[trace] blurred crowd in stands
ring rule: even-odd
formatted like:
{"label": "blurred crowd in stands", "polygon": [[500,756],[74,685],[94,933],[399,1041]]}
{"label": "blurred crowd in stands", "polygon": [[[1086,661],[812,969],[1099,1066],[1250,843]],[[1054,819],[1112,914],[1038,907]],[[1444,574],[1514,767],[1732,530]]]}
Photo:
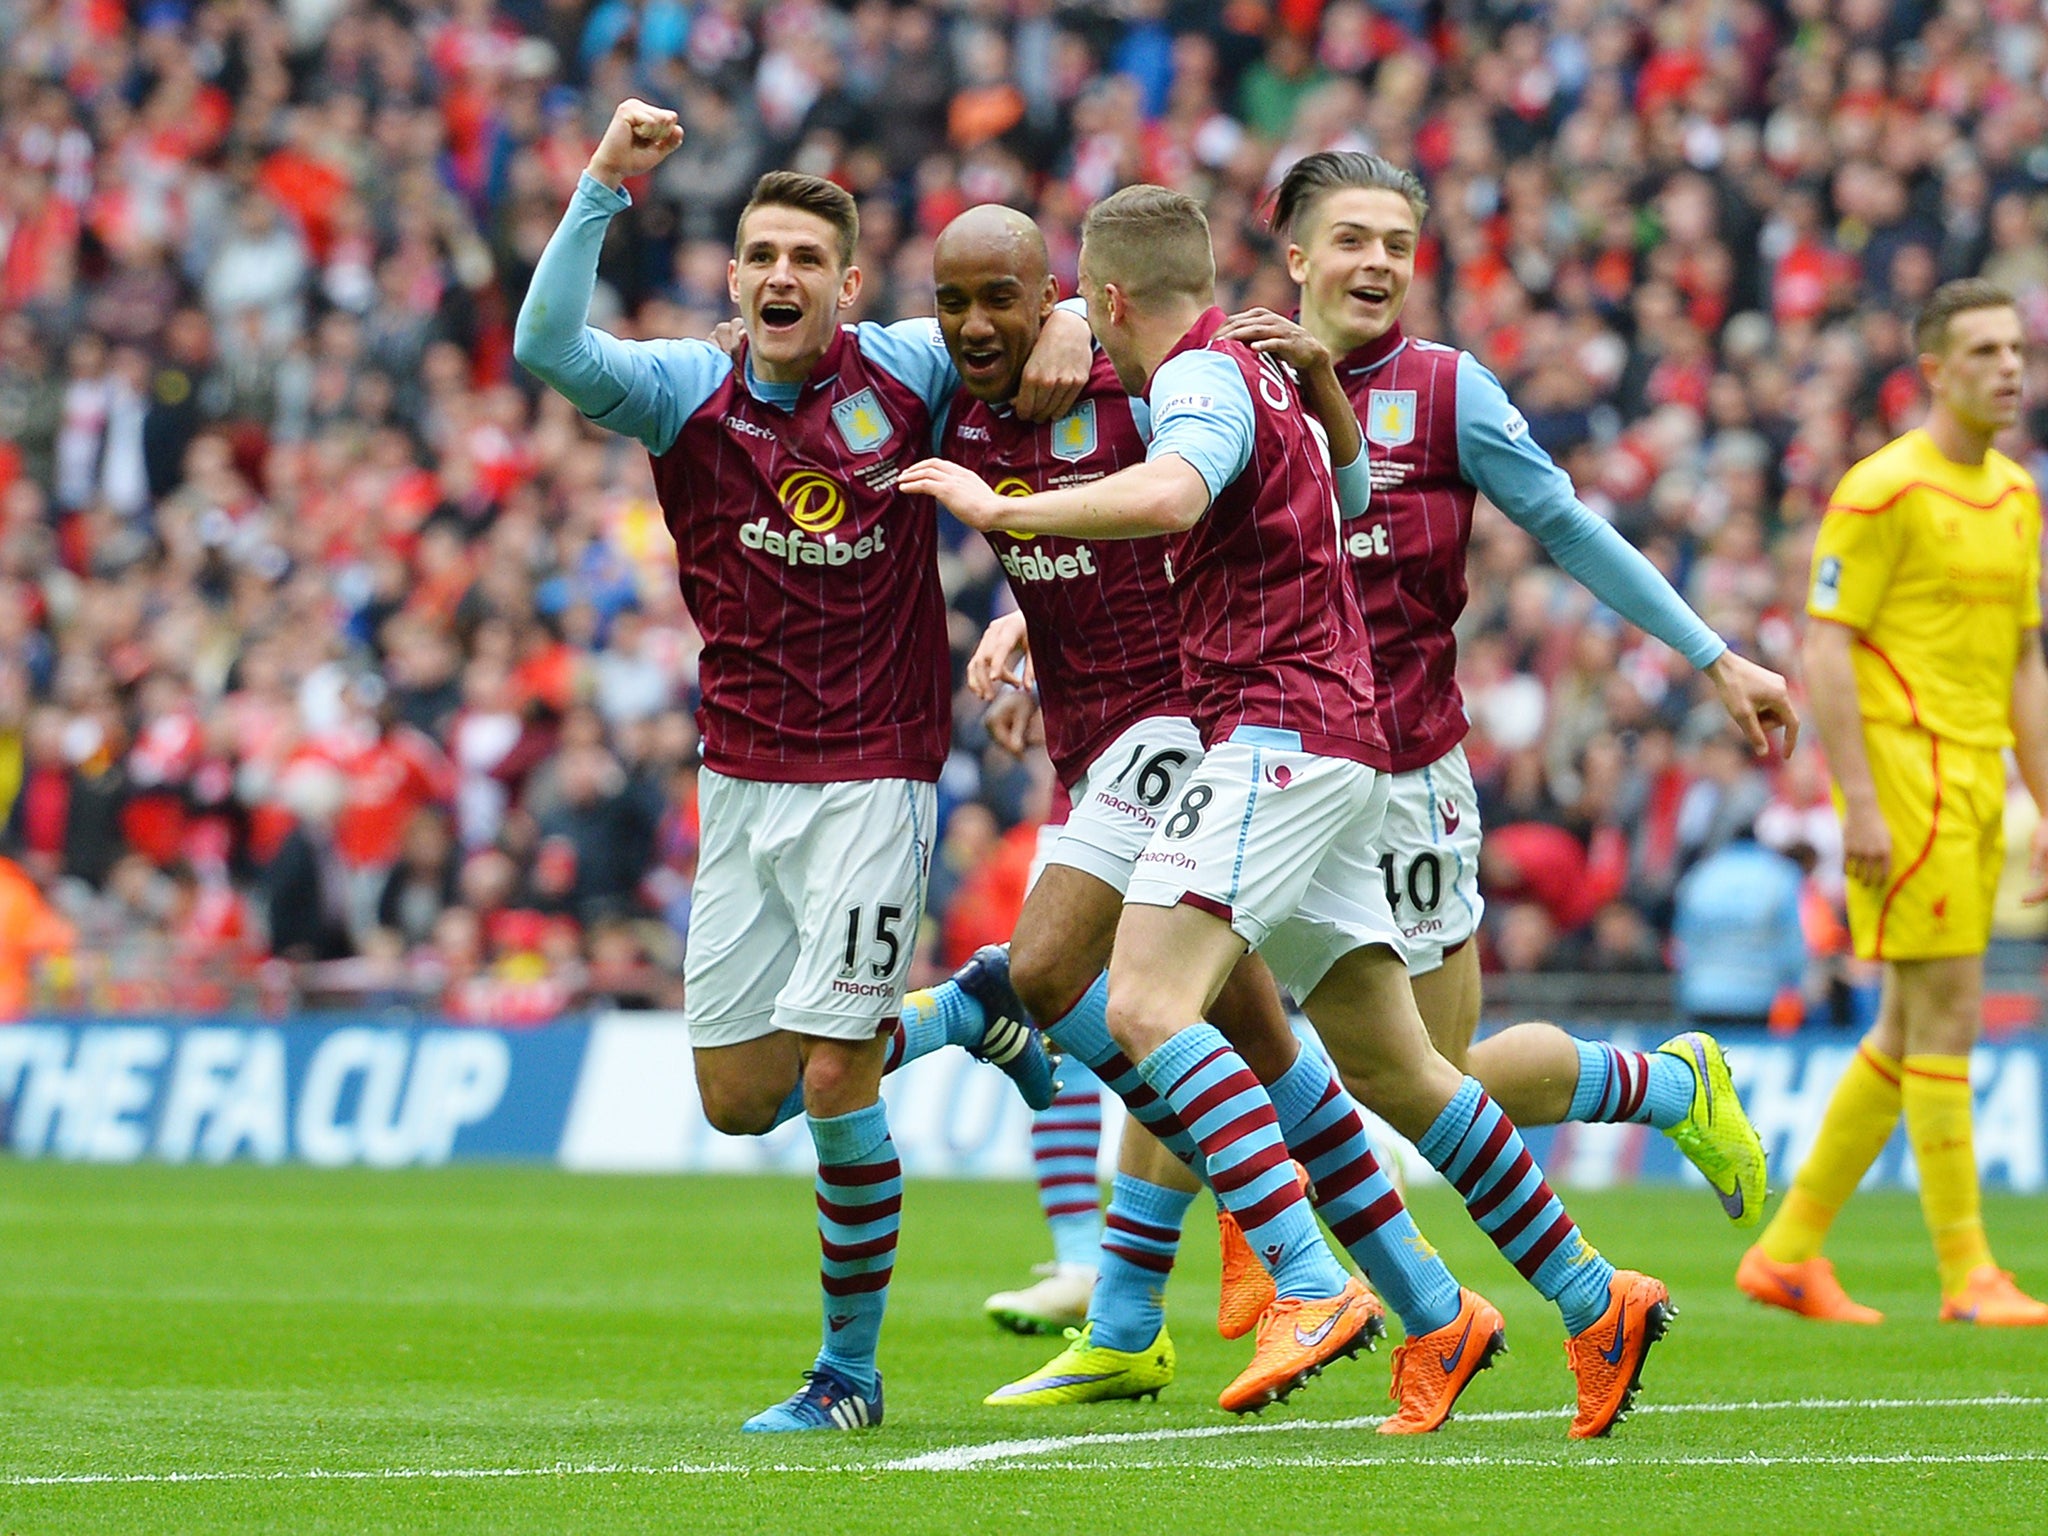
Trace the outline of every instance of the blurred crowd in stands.
{"label": "blurred crowd in stands", "polygon": [[[2025,0],[638,0],[17,0],[0,8],[0,899],[0,1007],[183,1008],[323,995],[428,1000],[466,1018],[539,1018],[584,1001],[674,1005],[696,844],[693,634],[643,452],[593,429],[513,365],[509,331],[535,261],[613,104],[630,93],[681,109],[689,138],[613,227],[595,319],[625,336],[701,335],[729,313],[724,278],[735,214],[759,171],[785,165],[838,178],[861,200],[862,319],[928,314],[932,236],[966,205],[1001,200],[1035,213],[1070,284],[1082,211],[1121,183],[1161,180],[1207,200],[1228,305],[1293,303],[1260,203],[1291,159],[1318,148],[1369,147],[1421,170],[1435,200],[1406,329],[1469,348],[1498,373],[1589,503],[1628,533],[1734,645],[1791,673],[1814,521],[1846,465],[1916,420],[1910,315],[1939,280],[1981,272],[2017,294],[2035,344],[2030,415],[2005,446],[2042,474],[2048,457],[2048,9]],[[1597,607],[1495,511],[1480,509],[1462,665],[1486,826],[1487,964],[1510,971],[1657,973],[1692,955],[1697,1008],[1737,1007],[1707,957],[1749,945],[1768,1012],[1811,1011],[1842,978],[1838,837],[1813,743],[1783,766],[1752,763],[1686,666]],[[933,975],[1010,927],[1049,773],[994,749],[962,693],[921,965]],[[986,546],[949,526],[943,560],[958,660],[1003,598]]]}

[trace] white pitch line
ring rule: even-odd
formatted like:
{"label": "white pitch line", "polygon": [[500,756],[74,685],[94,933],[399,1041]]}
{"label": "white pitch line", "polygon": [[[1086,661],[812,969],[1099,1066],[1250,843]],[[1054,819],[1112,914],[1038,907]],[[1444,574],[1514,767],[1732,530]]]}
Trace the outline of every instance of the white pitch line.
{"label": "white pitch line", "polygon": [[[1009,1440],[945,1449],[882,1464],[876,1471],[959,1471],[994,1462],[1036,1458],[1090,1447],[1233,1437],[1254,1434],[1373,1430],[1383,1421],[1379,1415],[1339,1419],[1261,1422]],[[1860,1399],[1814,1398],[1766,1401],[1639,1405],[1634,1413],[1687,1415],[1756,1412],[1928,1409],[1966,1407],[2035,1407],[2048,1405],[2048,1397],[1991,1396],[1935,1399]],[[1570,1408],[1543,1410],[1498,1410],[1458,1414],[1457,1422],[1469,1424],[1538,1421],[1569,1416]]]}
{"label": "white pitch line", "polygon": [[973,1469],[988,1472],[1072,1472],[1227,1471],[1281,1468],[1320,1470],[1391,1468],[1542,1468],[1562,1470],[1627,1468],[1824,1466],[1843,1467],[1906,1465],[1944,1466],[2048,1463],[2048,1451],[2031,1452],[1883,1453],[1626,1456],[1562,1454],[1551,1456],[1476,1453],[1459,1455],[1326,1457],[1303,1454],[1284,1454],[1270,1457],[1234,1456],[1210,1459],[1117,1461],[1113,1467],[1082,1459],[1004,1462]]}
{"label": "white pitch line", "polygon": [[268,1471],[208,1470],[149,1473],[86,1473],[6,1476],[0,1479],[0,1486],[16,1487],[284,1482],[531,1479],[552,1477],[629,1476],[694,1476],[731,1475],[762,1471],[837,1470],[833,1468],[759,1467],[742,1464],[696,1464],[680,1462],[661,1466],[608,1463],[560,1463],[534,1467],[460,1468],[292,1469]]}
{"label": "white pitch line", "polygon": [[[644,1478],[903,1472],[1102,1470],[1103,1463],[1060,1454],[1107,1446],[1241,1438],[1257,1435],[1375,1429],[1378,1416],[1340,1419],[1260,1422],[1000,1441],[943,1450],[891,1461],[805,1464],[563,1462],[527,1467],[215,1470],[0,1475],[0,1487],[66,1487],[235,1483],[450,1481],[610,1476]],[[1998,1453],[1678,1456],[1460,1454],[1322,1457],[1309,1453],[1223,1457],[1193,1462],[1175,1460],[1116,1462],[1115,1470],[1225,1470],[1263,1466],[1339,1469],[1383,1467],[1540,1467],[1595,1468],[1627,1466],[1704,1467],[1963,1465],[2048,1462],[2048,1450]],[[2048,1405],[2048,1397],[1990,1396],[1931,1399],[1808,1399],[1645,1405],[1635,1411],[1648,1414],[2034,1407]],[[1568,1410],[1503,1410],[1460,1415],[1461,1423],[1510,1422],[1561,1418]]]}

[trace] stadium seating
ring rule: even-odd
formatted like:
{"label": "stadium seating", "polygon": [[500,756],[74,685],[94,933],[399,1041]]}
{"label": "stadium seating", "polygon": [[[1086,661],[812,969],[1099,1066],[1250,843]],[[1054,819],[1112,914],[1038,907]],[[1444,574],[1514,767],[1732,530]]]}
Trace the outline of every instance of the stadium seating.
{"label": "stadium seating", "polygon": [[[5,1001],[152,1010],[412,997],[472,1018],[540,1018],[590,998],[673,1002],[695,850],[693,636],[643,456],[587,427],[512,365],[508,332],[533,264],[614,100],[633,92],[681,108],[690,139],[635,195],[605,258],[602,319],[625,335],[701,334],[727,313],[723,270],[734,216],[754,173],[781,164],[832,174],[861,198],[864,319],[926,312],[932,234],[970,201],[1012,201],[1039,217],[1070,283],[1080,212],[1125,181],[1164,180],[1206,198],[1232,303],[1292,302],[1259,205],[1290,159],[1315,148],[1368,145],[1423,171],[1435,201],[1408,328],[1471,348],[1509,384],[1539,440],[1732,642],[1787,671],[1813,523],[1834,479],[1916,410],[1906,321],[1936,281],[1981,270],[2016,292],[2035,341],[2048,343],[2048,25],[2022,7],[1700,7],[1476,7],[1440,24],[1408,5],[1006,4],[548,4],[88,4],[27,0],[0,18],[0,788],[8,852],[50,921],[11,926],[0,970],[25,979]],[[1599,611],[1501,518],[1481,512],[1463,659],[1489,843],[1487,962],[1504,970],[1622,975],[1665,971],[1681,876],[1751,822],[1807,876],[1810,1014],[1842,986],[1839,849],[1816,760],[1764,771],[1742,759],[1681,662]],[[992,749],[962,694],[922,975],[1007,932],[1028,824],[1045,813],[1047,768]],[[950,528],[944,564],[959,656],[1001,598],[1001,574],[981,541]],[[2048,466],[2048,362],[2038,362],[2017,455]]]}

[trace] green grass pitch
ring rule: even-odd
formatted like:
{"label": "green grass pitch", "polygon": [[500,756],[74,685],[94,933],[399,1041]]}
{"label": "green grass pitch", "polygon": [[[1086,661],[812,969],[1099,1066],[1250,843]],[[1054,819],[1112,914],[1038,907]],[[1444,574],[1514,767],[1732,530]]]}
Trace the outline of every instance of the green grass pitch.
{"label": "green grass pitch", "polygon": [[[1653,1189],[1578,1194],[1571,1204],[1600,1247],[1668,1279],[1682,1315],[1648,1367],[1642,1410],[1609,1441],[1579,1447],[1563,1438],[1570,1390],[1556,1317],[1513,1276],[1440,1189],[1418,1194],[1418,1214],[1462,1276],[1505,1310],[1512,1351],[1468,1393],[1460,1420],[1419,1442],[1373,1436],[1387,1381],[1387,1351],[1340,1365],[1288,1404],[1241,1423],[1214,1408],[1214,1395],[1249,1352],[1215,1336],[1213,1230],[1201,1204],[1169,1296],[1182,1374],[1157,1405],[999,1411],[979,1406],[985,1391],[1045,1359],[1049,1342],[1001,1336],[978,1315],[985,1293],[1020,1281],[1045,1244],[1030,1190],[1022,1186],[913,1183],[884,1347],[888,1424],[871,1434],[742,1438],[739,1419],[789,1390],[815,1347],[817,1315],[809,1184],[792,1180],[591,1178],[507,1167],[396,1174],[267,1169],[108,1168],[0,1162],[0,1531],[654,1530],[696,1532],[1160,1532],[1167,1536],[1349,1532],[1965,1532],[2048,1529],[2048,1336],[1939,1327],[1928,1247],[1910,1196],[1865,1196],[1850,1207],[1833,1246],[1851,1292],[1892,1314],[1880,1330],[1829,1329],[1753,1308],[1728,1283],[1743,1242],[1705,1194]],[[1988,1206],[1995,1246],[2025,1279],[2048,1283],[2048,1202],[2005,1199]]]}

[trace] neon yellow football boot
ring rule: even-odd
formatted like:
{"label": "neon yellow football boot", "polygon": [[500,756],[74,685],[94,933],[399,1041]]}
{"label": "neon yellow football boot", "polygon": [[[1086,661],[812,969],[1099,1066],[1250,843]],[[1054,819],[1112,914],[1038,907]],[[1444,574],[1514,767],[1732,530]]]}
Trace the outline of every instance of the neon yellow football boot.
{"label": "neon yellow football boot", "polygon": [[1722,1048],[1712,1036],[1693,1030],[1672,1038],[1658,1047],[1658,1053],[1675,1057],[1691,1067],[1697,1080],[1692,1106],[1687,1118],[1664,1132],[1709,1181],[1729,1218],[1738,1226],[1752,1226],[1762,1219],[1767,1193],[1767,1164],[1763,1146],[1737,1095]]}
{"label": "neon yellow football boot", "polygon": [[1174,1347],[1163,1323],[1153,1342],[1142,1351],[1121,1351],[1091,1344],[1091,1325],[1065,1330],[1066,1348],[1044,1367],[991,1393],[983,1401],[990,1406],[1053,1406],[1125,1399],[1155,1398],[1173,1380],[1177,1363]]}

